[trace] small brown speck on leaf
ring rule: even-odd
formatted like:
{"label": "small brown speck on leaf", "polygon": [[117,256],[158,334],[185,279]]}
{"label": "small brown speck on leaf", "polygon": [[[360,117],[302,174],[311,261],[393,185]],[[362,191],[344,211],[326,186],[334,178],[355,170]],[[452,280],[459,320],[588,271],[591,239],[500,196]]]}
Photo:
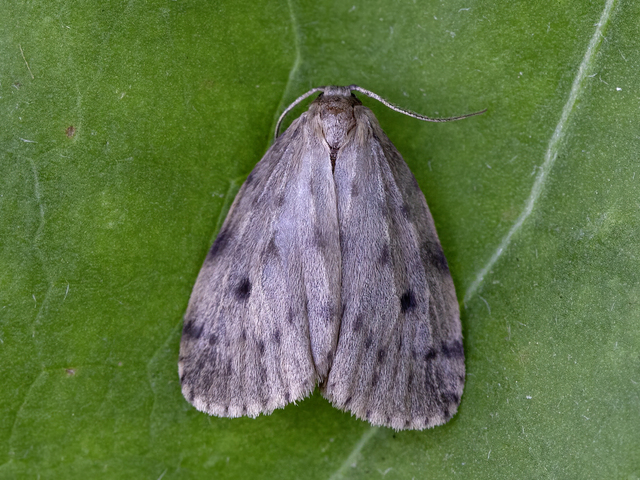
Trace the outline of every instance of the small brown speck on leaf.
{"label": "small brown speck on leaf", "polygon": [[76,372],[75,373],[75,369],[66,369],[66,372],[68,376],[74,376]]}
{"label": "small brown speck on leaf", "polygon": [[66,136],[70,138],[74,136],[76,131],[75,127],[72,125],[66,129]]}

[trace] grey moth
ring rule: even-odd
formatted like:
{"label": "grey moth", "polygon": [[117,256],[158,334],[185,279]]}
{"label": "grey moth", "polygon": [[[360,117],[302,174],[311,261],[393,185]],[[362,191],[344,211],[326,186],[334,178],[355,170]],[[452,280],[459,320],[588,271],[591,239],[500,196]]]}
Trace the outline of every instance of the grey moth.
{"label": "grey moth", "polygon": [[[336,407],[377,425],[399,429],[423,429],[446,423],[457,411],[465,380],[464,354],[458,304],[453,283],[425,198],[408,166],[381,128],[374,114],[355,97],[353,90],[375,98],[391,108],[426,121],[448,121],[466,117],[433,119],[397,108],[369,90],[353,85],[317,87],[296,100],[282,115],[276,131],[276,140],[243,184],[197,278],[185,316],[179,356],[179,373],[184,397],[199,410],[220,417],[259,416],[306,397],[319,385],[322,395]],[[295,105],[315,92],[322,92],[304,113],[279,137],[277,133],[282,118]]]}

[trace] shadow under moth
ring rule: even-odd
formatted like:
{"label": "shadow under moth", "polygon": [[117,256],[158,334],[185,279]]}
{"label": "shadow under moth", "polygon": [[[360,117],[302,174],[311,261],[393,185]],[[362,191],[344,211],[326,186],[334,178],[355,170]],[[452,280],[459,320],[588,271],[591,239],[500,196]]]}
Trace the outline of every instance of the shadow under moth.
{"label": "shadow under moth", "polygon": [[[402,113],[427,121],[453,121],[483,112],[445,119],[425,117],[394,106],[375,94],[355,85],[318,87],[298,98],[279,119],[274,143],[244,182],[198,275],[185,316],[180,348],[179,371],[183,394],[198,410],[221,417],[259,416],[308,396],[318,383],[323,396],[335,406],[373,424],[399,429],[423,429],[446,423],[457,411],[465,380],[464,355],[458,304],[452,279],[425,198],[408,166],[381,128],[374,114],[357,99],[352,91],[363,93]],[[319,90],[320,94],[281,136],[276,136],[283,116],[301,101]]]}

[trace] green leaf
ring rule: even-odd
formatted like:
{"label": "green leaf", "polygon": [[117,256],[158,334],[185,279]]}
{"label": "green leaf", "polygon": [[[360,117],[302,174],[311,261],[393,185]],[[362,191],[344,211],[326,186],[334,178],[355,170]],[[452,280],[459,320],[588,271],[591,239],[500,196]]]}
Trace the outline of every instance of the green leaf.
{"label": "green leaf", "polygon": [[[640,190],[638,85],[640,4],[623,0],[512,2],[467,1],[363,2],[210,2],[5,1],[0,24],[0,146],[0,478],[487,478],[640,478]],[[450,124],[424,124],[364,98],[413,170],[429,202],[461,301],[468,376],[460,411],[447,425],[419,433],[374,428],[333,408],[318,395],[259,419],[219,419],[198,412],[182,398],[176,369],[182,317],[200,265],[240,184],[270,145],[277,116],[296,97],[315,85],[356,83],[401,106],[430,116],[452,116],[488,108],[485,115]]]}

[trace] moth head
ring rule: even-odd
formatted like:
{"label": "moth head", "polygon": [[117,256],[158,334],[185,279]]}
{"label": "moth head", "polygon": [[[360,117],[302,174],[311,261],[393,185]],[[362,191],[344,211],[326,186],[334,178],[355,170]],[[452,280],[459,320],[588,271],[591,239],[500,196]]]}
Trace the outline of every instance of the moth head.
{"label": "moth head", "polygon": [[314,93],[318,92],[322,92],[313,104],[317,104],[321,99],[332,98],[337,98],[350,99],[355,102],[352,106],[361,104],[359,100],[353,95],[352,91],[356,91],[379,101],[391,109],[416,119],[431,122],[447,122],[459,120],[484,113],[487,109],[472,113],[454,117],[442,118],[434,118],[423,115],[398,107],[394,105],[375,93],[365,89],[356,85],[344,86],[346,87],[336,86],[331,86],[315,87],[299,97],[290,105],[289,105],[281,115],[276,124],[275,137],[278,137],[280,126],[284,118],[294,107]]}
{"label": "moth head", "polygon": [[355,95],[352,95],[350,86],[327,86],[323,88],[322,92],[319,97],[330,96],[355,97]]}

